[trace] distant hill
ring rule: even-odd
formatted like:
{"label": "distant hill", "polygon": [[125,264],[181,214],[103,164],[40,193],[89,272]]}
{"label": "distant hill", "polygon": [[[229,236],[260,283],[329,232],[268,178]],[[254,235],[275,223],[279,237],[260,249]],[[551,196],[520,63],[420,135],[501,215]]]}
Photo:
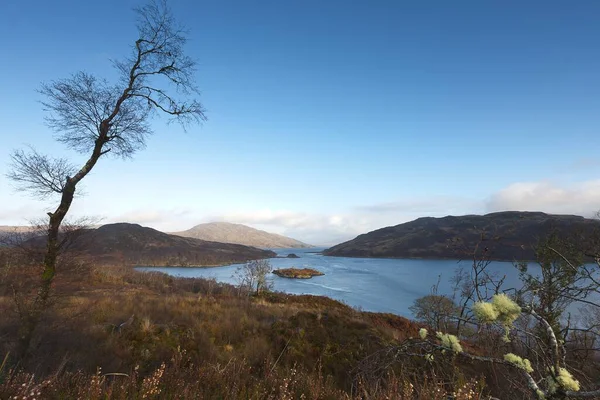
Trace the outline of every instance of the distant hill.
{"label": "distant hill", "polygon": [[0,232],[27,232],[32,230],[33,229],[29,226],[14,226],[4,225],[0,225]]}
{"label": "distant hill", "polygon": [[488,248],[491,258],[498,260],[535,260],[535,247],[538,240],[554,229],[565,235],[578,235],[589,238],[600,230],[600,221],[588,219],[579,216],[567,215],[553,215],[540,212],[510,212],[493,213],[481,216],[477,215],[451,216],[440,218],[425,217],[406,223],[376,230],[359,236],[354,239],[332,247],[323,252],[328,256],[398,258],[454,259],[465,257],[466,251],[472,251],[481,239],[483,231],[485,240],[482,248]]}
{"label": "distant hill", "polygon": [[16,226],[0,225],[0,246],[13,245],[24,240],[26,240],[32,237],[36,234],[36,230],[30,226]]}
{"label": "distant hill", "polygon": [[16,226],[0,225],[0,237],[4,237],[14,235],[18,235],[22,236],[34,231],[34,230],[35,229],[30,226]]}
{"label": "distant hill", "polygon": [[173,232],[172,234],[180,236],[218,242],[239,244],[261,248],[308,248],[312,246],[294,239],[280,235],[266,232],[243,225],[224,222],[211,222],[197,225],[188,230],[180,232]]}
{"label": "distant hill", "polygon": [[[274,252],[241,245],[213,242],[167,234],[148,227],[143,227],[137,224],[121,223],[102,225],[96,229],[85,230],[83,234],[75,240],[69,249],[75,255],[93,259],[97,264],[120,264],[150,266],[197,266],[220,265],[243,262],[249,260],[276,257]],[[31,241],[43,241],[43,238],[36,238]]]}

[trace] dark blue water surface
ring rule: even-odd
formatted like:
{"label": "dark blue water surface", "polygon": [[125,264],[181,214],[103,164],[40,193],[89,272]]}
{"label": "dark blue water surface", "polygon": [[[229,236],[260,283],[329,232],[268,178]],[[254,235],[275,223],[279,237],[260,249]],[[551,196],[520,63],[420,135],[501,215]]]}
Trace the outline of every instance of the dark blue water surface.
{"label": "dark blue water surface", "polygon": [[[383,259],[365,258],[327,257],[314,253],[316,249],[275,249],[276,254],[284,256],[290,253],[298,254],[299,259],[275,258],[270,260],[274,268],[305,267],[317,269],[326,275],[309,279],[288,279],[272,275],[274,290],[294,294],[307,294],[327,296],[366,311],[389,312],[411,318],[409,308],[417,298],[431,293],[431,289],[441,275],[440,293],[451,293],[451,285],[449,281],[459,266],[469,269],[471,264],[467,261],[443,260]],[[224,267],[206,268],[162,267],[137,267],[141,270],[164,272],[173,276],[214,278],[218,281],[236,284],[234,276],[238,264]],[[518,272],[511,262],[493,262],[488,268],[507,277],[505,287],[519,287]]]}

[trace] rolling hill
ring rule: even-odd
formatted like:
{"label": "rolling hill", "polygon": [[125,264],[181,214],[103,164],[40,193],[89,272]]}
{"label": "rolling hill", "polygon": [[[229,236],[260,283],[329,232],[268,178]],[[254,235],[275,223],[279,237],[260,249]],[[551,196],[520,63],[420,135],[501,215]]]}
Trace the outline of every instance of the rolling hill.
{"label": "rolling hill", "polygon": [[[99,264],[118,264],[152,266],[210,266],[244,262],[248,260],[274,257],[276,253],[247,246],[207,241],[167,234],[148,227],[143,227],[137,224],[117,223],[86,230],[70,245],[69,250],[72,254],[90,259]],[[35,238],[30,241],[43,243],[44,238]]]}
{"label": "rolling hill", "polygon": [[600,232],[600,221],[572,215],[553,215],[540,212],[518,212],[510,211],[479,215],[451,216],[440,218],[426,217],[398,225],[384,228],[360,235],[354,239],[332,247],[323,252],[328,256],[398,258],[455,259],[462,258],[480,242],[483,232],[483,249],[487,248],[492,259],[501,260],[535,260],[535,247],[539,239],[554,229],[564,235],[578,235],[582,238],[589,238]]}
{"label": "rolling hill", "polygon": [[174,235],[224,243],[230,243],[256,247],[261,248],[308,248],[312,246],[294,239],[280,235],[266,232],[243,225],[224,222],[212,222],[197,225],[190,229],[185,231],[171,233]]}

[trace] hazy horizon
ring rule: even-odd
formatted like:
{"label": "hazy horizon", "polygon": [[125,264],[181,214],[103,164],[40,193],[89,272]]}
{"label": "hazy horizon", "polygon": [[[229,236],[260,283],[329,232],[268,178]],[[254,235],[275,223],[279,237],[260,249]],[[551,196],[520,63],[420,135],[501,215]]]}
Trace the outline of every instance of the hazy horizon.
{"label": "hazy horizon", "polygon": [[[190,29],[188,51],[198,62],[197,78],[209,121],[184,133],[179,127],[154,121],[156,134],[149,139],[147,148],[130,160],[103,158],[81,185],[85,195],[75,199],[71,215],[99,217],[104,222],[133,222],[168,232],[183,230],[205,221],[235,222],[314,244],[333,244],[372,230],[427,216],[478,214],[504,210],[536,211],[591,216],[600,208],[600,162],[598,158],[600,115],[600,56],[597,51],[599,2],[584,1],[573,4],[557,1],[485,3],[470,1],[434,4],[383,1],[376,4],[333,1],[196,3],[190,0],[170,1],[175,16]],[[0,17],[0,42],[11,60],[2,64],[0,109],[2,142],[0,153],[0,225],[22,225],[29,219],[43,217],[56,201],[36,201],[14,191],[5,176],[11,150],[29,144],[40,150],[80,162],[84,159],[55,142],[45,123],[38,90],[41,83],[63,78],[82,70],[110,80],[116,77],[109,60],[122,57],[136,38],[131,8],[142,2],[109,0],[103,3],[38,1],[6,4]],[[110,21],[111,29],[94,29]]]}
{"label": "hazy horizon", "polygon": [[[121,223],[130,223],[152,228],[170,234],[186,231],[200,225],[218,223],[223,223],[237,225],[241,225],[270,233],[283,235],[289,238],[294,239],[317,248],[324,247],[330,247],[354,239],[357,235],[368,233],[372,231],[401,224],[409,221],[405,221],[397,223],[390,223],[387,225],[376,227],[370,230],[347,236],[342,235],[335,237],[331,237],[325,241],[312,243],[295,237],[291,237],[283,233],[276,232],[267,228],[264,228],[256,224],[247,224],[231,221],[214,220],[197,222],[192,225],[184,227],[180,229],[168,230],[161,229],[155,226],[143,224],[135,221],[119,221],[118,220],[105,222],[101,221],[95,221],[90,225],[87,226],[97,227],[108,224]],[[28,225],[12,225],[0,224],[0,228],[11,228],[27,226]],[[503,210],[506,212],[527,212],[520,210]],[[449,215],[439,216],[438,218],[449,216],[460,216],[469,215],[468,213],[463,215]],[[503,211],[495,211],[499,213]]]}

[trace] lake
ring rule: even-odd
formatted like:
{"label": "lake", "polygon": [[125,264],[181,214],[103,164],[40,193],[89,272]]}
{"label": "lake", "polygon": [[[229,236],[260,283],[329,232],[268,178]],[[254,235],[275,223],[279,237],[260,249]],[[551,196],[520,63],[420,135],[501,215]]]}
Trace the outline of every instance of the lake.
{"label": "lake", "polygon": [[[314,268],[326,274],[308,279],[294,279],[282,278],[271,274],[275,290],[292,294],[307,294],[327,296],[366,311],[387,312],[408,317],[412,316],[408,308],[412,305],[415,299],[431,293],[432,287],[441,276],[439,293],[451,293],[451,285],[449,281],[459,266],[470,268],[469,261],[440,260],[388,259],[329,257],[314,253],[316,249],[273,249],[277,254],[283,256],[293,253],[301,257],[296,259],[278,258],[269,259],[274,269],[295,267],[300,268]],[[224,267],[206,268],[166,267],[138,267],[137,270],[162,272],[179,277],[192,277],[213,278],[221,282],[236,284],[234,276],[238,264]],[[494,262],[488,267],[492,270],[507,276],[505,286],[510,287],[519,286],[517,269],[509,262]]]}

